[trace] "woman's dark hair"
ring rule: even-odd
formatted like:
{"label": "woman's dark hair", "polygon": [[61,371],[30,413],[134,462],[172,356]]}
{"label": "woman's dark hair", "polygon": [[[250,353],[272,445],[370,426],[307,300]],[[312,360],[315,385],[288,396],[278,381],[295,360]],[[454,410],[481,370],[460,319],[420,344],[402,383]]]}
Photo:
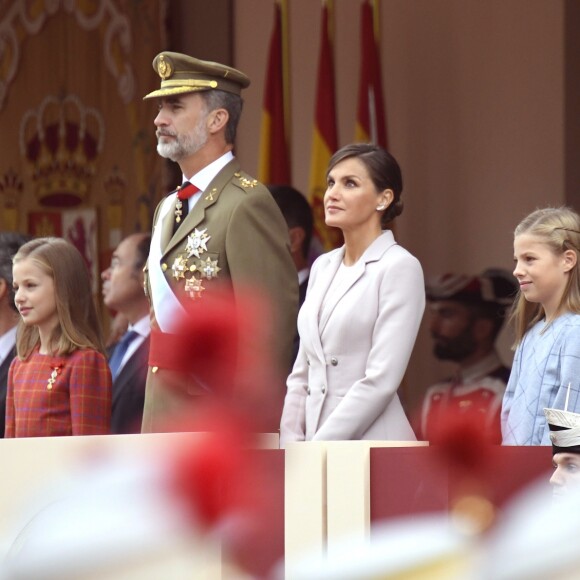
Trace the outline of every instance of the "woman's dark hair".
{"label": "woman's dark hair", "polygon": [[384,227],[403,212],[403,204],[401,197],[403,187],[402,174],[399,164],[391,154],[381,147],[370,143],[353,143],[345,146],[335,152],[329,162],[327,174],[339,163],[348,158],[357,158],[364,164],[377,191],[381,192],[387,189],[392,190],[394,195],[393,201],[384,212],[381,218],[381,225]]}

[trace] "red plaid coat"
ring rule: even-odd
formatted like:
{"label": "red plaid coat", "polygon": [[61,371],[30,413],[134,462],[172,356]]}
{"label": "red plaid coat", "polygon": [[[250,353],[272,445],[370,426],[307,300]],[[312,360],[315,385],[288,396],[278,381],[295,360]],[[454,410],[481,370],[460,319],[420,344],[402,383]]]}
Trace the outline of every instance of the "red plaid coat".
{"label": "red plaid coat", "polygon": [[22,437],[110,434],[111,410],[111,374],[105,357],[97,351],[89,349],[81,349],[68,356],[59,357],[42,355],[35,351],[24,361],[15,358],[9,370],[7,394],[5,438]]}

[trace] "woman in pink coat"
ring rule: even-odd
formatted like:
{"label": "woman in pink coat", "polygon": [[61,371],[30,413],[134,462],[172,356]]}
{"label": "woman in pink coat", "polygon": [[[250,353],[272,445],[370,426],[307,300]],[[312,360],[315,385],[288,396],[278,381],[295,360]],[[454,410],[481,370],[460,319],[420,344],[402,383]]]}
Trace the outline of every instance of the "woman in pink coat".
{"label": "woman in pink coat", "polygon": [[344,246],[319,257],[312,266],[306,298],[298,317],[300,347],[297,359],[287,382],[287,390],[281,422],[281,448],[291,441],[325,440],[415,440],[415,436],[400,403],[397,393],[411,354],[425,306],[424,278],[419,261],[396,243],[391,231],[382,228],[402,212],[402,175],[396,160],[385,149],[369,144],[351,144],[336,152],[329,163],[324,201],[326,225],[342,229]]}

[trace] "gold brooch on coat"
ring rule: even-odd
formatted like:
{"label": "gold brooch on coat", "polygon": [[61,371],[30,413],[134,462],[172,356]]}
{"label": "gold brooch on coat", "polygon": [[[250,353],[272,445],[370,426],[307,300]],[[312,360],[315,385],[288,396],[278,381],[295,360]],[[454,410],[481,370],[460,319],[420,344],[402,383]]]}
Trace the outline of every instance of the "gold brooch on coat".
{"label": "gold brooch on coat", "polygon": [[51,367],[52,371],[50,376],[47,381],[47,387],[46,385],[47,390],[52,390],[53,387],[55,382],[63,367],[63,363],[56,365],[51,365]]}

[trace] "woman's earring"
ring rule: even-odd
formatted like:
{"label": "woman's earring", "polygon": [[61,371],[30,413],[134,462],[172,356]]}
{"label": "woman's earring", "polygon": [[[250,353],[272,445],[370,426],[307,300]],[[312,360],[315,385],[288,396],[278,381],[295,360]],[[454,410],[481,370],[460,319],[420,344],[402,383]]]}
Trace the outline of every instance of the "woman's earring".
{"label": "woman's earring", "polygon": [[375,209],[378,211],[382,211],[384,210],[386,206],[383,204],[379,206]]}

